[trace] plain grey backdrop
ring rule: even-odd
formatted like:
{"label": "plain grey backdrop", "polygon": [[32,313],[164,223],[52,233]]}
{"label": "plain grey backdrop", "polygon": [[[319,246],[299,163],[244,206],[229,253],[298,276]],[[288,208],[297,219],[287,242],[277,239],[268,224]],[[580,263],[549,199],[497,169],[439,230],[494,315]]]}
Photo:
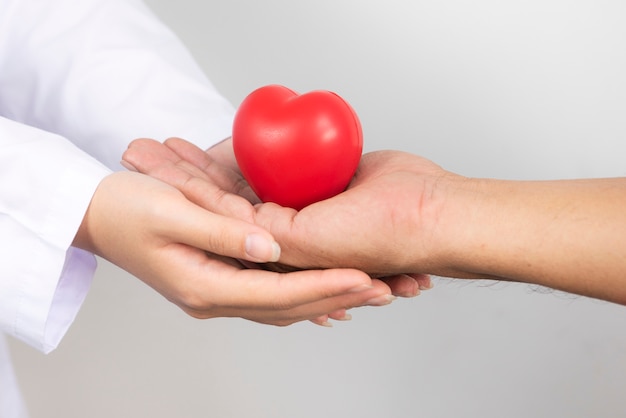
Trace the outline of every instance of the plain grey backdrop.
{"label": "plain grey backdrop", "polygon": [[[352,321],[326,329],[306,322],[282,329],[233,319],[193,320],[136,279],[102,260],[95,282],[82,311],[59,348],[48,357],[13,341],[11,346],[21,382],[33,418],[220,417],[246,418],[381,417],[622,417],[626,415],[626,308],[526,285],[437,279],[435,288],[412,300],[398,300],[388,307],[354,309]],[[279,83],[302,92],[317,89],[333,90],[352,103],[363,123],[366,151],[393,148],[418,153],[463,175],[517,179],[545,179],[626,175],[626,4],[622,0],[430,1],[357,1],[151,0],[147,3],[185,42],[221,92],[236,105],[252,90],[264,84]]]}

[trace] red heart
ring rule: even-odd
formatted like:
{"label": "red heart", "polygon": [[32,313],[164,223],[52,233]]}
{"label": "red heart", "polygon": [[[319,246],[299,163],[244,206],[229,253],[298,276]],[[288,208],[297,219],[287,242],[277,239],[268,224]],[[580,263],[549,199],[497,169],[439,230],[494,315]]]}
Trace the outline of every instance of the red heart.
{"label": "red heart", "polygon": [[272,202],[298,210],[312,203],[329,198],[345,190],[355,172],[360,160],[363,145],[361,125],[356,114],[349,104],[338,95],[328,91],[314,91],[300,95],[284,86],[270,85],[256,90],[246,97],[239,107],[235,116],[232,137],[235,155],[242,173],[259,198],[265,202]]}

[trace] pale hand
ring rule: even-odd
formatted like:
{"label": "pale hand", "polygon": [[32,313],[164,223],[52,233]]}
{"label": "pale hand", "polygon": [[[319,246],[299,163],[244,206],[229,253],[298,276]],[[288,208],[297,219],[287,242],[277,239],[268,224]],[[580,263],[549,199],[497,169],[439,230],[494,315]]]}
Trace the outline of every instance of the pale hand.
{"label": "pale hand", "polygon": [[[249,222],[254,220],[254,209],[250,201],[257,199],[239,173],[229,140],[205,152],[183,139],[171,138],[163,144],[149,139],[139,139],[132,142],[123,157],[124,164],[131,169],[154,177],[179,189],[189,201],[213,212],[229,217],[232,222],[237,218]],[[243,271],[240,262],[221,258],[222,263],[233,265],[239,270],[238,276],[249,278],[250,284],[233,282],[228,294],[232,297],[242,293],[248,294],[247,285],[260,289],[255,295],[257,303],[265,302],[268,315],[281,316],[282,312],[272,305],[272,301],[288,300],[290,305],[307,303],[308,307],[298,306],[297,311],[307,313],[307,318],[302,316],[297,319],[309,319],[318,324],[328,325],[328,318],[339,319],[349,318],[346,310],[354,306],[388,304],[393,300],[390,289],[383,283],[368,278],[363,286],[357,285],[356,290],[352,285],[357,278],[363,280],[362,273],[351,270],[314,271],[285,274],[272,273],[255,269]],[[263,261],[231,254],[249,267]],[[214,283],[216,287],[229,285],[220,281],[223,277],[216,277]],[[277,261],[267,257],[266,262]],[[236,311],[234,316],[244,316]],[[223,316],[217,313],[212,316]]]}
{"label": "pale hand", "polygon": [[[355,270],[306,271],[283,275],[266,271],[245,269],[234,259],[246,259],[252,261],[267,261],[275,258],[273,240],[270,234],[258,226],[210,212],[188,201],[180,191],[160,181],[139,173],[119,172],[106,177],[98,187],[74,243],[78,247],[91,251],[119,266],[142,280],[190,315],[197,318],[226,317],[240,317],[261,323],[284,325],[303,320],[320,318],[333,311],[340,320],[345,308],[370,302],[374,304],[384,301],[389,292],[385,287],[371,281],[367,275]],[[256,246],[257,256],[251,256],[248,251]]]}

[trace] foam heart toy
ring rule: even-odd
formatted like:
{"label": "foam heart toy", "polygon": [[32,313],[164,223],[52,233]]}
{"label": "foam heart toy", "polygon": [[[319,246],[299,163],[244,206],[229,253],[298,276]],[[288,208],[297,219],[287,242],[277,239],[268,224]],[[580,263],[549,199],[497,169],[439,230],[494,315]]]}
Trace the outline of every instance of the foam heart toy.
{"label": "foam heart toy", "polygon": [[363,144],[361,124],[355,112],[347,102],[335,93],[322,90],[312,91],[301,95],[283,86],[269,85],[255,90],[245,98],[237,110],[234,120],[232,136],[235,157],[243,175],[259,198],[265,202],[272,202],[299,210],[312,203],[329,198],[345,190],[355,172],[361,157]]}

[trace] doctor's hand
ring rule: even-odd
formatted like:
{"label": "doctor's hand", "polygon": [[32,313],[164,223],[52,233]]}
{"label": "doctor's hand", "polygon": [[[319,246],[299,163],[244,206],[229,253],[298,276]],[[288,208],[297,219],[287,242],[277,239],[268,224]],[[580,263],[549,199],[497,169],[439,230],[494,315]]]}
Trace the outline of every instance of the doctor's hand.
{"label": "doctor's hand", "polygon": [[[211,211],[253,223],[256,215],[252,204],[260,202],[243,177],[237,165],[232,146],[232,140],[228,139],[205,151],[183,139],[171,138],[162,143],[151,139],[139,139],[132,141],[123,156],[123,162],[129,168],[154,177],[177,188],[191,201]],[[402,275],[384,283],[378,280],[373,281],[374,285],[385,289],[397,296],[414,296],[420,291],[413,278]],[[300,269],[274,262],[256,264],[243,261],[244,265],[249,268],[270,270],[278,272],[289,272]],[[346,309],[341,309],[313,319],[313,322],[326,324],[329,318],[338,319],[346,316]],[[390,294],[386,294],[376,303],[387,304],[393,299]]]}
{"label": "doctor's hand", "polygon": [[325,324],[331,312],[336,320],[347,318],[345,309],[366,304],[383,304],[389,302],[389,289],[381,283],[374,282],[364,273],[351,269],[300,272],[281,274],[259,270],[244,269],[235,259],[257,262],[272,261],[278,259],[279,249],[271,235],[262,228],[247,222],[210,212],[189,201],[179,190],[149,176],[132,172],[118,172],[108,176],[98,186],[73,244],[107,259],[140,279],[192,316],[198,318],[227,317],[240,317],[265,324],[286,325],[303,320],[315,320]]}
{"label": "doctor's hand", "polygon": [[236,163],[231,139],[224,140],[205,152],[193,144],[180,138],[170,138],[162,143],[152,139],[142,138],[131,142],[122,158],[122,164],[131,170],[140,172],[163,181],[177,188],[190,200],[200,206],[215,213],[240,219],[253,223],[255,214],[253,204],[260,202],[243,177]]}
{"label": "doctor's hand", "polygon": [[[155,177],[181,190],[188,199],[212,210],[221,210],[221,213],[254,222],[256,215],[253,207],[248,202],[257,203],[259,201],[243,178],[237,166],[232,147],[232,140],[226,140],[206,152],[182,139],[170,138],[162,144],[151,139],[139,139],[132,142],[123,157],[126,164],[132,168]],[[383,279],[389,285],[394,295],[409,297],[419,294],[420,289],[426,289],[432,287],[429,276],[417,273],[401,274],[395,271]],[[227,207],[216,208],[212,200],[204,198],[215,188],[216,182],[219,182],[220,196],[226,196],[238,204]],[[286,265],[282,259],[280,263],[267,263],[263,267],[281,271],[288,271],[296,268]],[[327,247],[328,252],[342,258],[341,249]],[[314,256],[318,248],[314,242],[310,244]],[[301,263],[308,268],[317,268],[313,263]],[[332,260],[339,266],[345,264],[345,260]],[[302,251],[306,253],[308,249],[303,247]],[[244,199],[235,195],[243,195]],[[304,244],[306,240],[297,242]],[[355,244],[349,243],[348,247]]]}

